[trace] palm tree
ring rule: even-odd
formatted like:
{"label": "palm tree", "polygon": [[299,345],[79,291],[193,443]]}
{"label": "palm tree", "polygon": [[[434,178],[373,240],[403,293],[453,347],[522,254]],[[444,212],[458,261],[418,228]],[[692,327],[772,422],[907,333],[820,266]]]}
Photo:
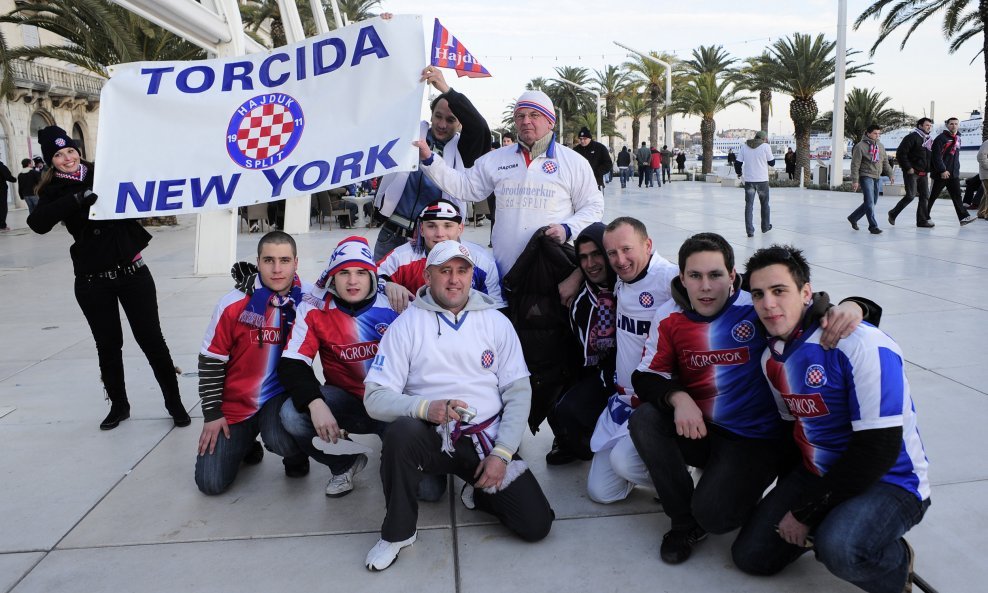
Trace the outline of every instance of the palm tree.
{"label": "palm tree", "polygon": [[[602,125],[602,132],[609,125],[611,130],[614,129],[617,116],[619,99],[624,91],[627,84],[628,74],[615,65],[607,65],[603,71],[594,70],[595,77],[591,82],[592,87],[597,91],[604,102],[604,117]],[[612,153],[614,152],[614,136],[608,132],[609,146]]]}
{"label": "palm tree", "polygon": [[586,67],[563,66],[554,68],[557,75],[555,83],[550,81],[549,88],[543,89],[549,96],[556,107],[561,109],[566,120],[564,128],[574,135],[579,128],[576,122],[580,115],[589,111],[596,111],[590,94],[580,90],[568,84],[558,82],[559,79],[565,80],[577,85],[584,87],[590,86],[589,73]]}
{"label": "palm tree", "polygon": [[[651,146],[658,146],[658,121],[661,116],[664,105],[665,73],[665,68],[654,62],[636,54],[630,60],[622,65],[629,72],[630,78],[642,85],[641,91],[646,94],[650,112],[650,118],[649,141]],[[650,55],[670,64],[675,64],[678,59],[668,54],[651,51]]]}
{"label": "palm tree", "polygon": [[[988,22],[988,1],[982,0],[894,0],[880,0],[873,3],[855,20],[854,26],[855,30],[866,20],[870,18],[881,19],[881,28],[878,36],[868,55],[873,56],[878,46],[895,30],[909,22],[909,26],[900,45],[902,49],[916,28],[932,16],[942,11],[944,14],[942,28],[944,35],[949,42],[948,51],[953,54],[970,39],[980,37],[981,45],[978,51],[982,56],[985,72],[986,100],[988,100]],[[988,140],[988,120],[986,120],[982,131],[983,140]],[[888,14],[882,19],[882,13],[886,7],[890,7]]]}
{"label": "palm tree", "polygon": [[619,105],[621,110],[620,117],[629,117],[632,121],[632,148],[633,150],[638,148],[640,136],[640,120],[651,108],[644,98],[644,94],[633,88],[630,88],[619,100]]}
{"label": "palm tree", "polygon": [[4,95],[14,89],[10,64],[12,60],[50,59],[73,65],[104,78],[108,78],[108,67],[114,64],[137,61],[202,59],[206,56],[203,50],[163,29],[105,0],[47,0],[28,3],[19,3],[10,13],[0,16],[0,22],[24,26],[34,26],[59,36],[65,40],[65,44],[7,48],[6,40],[0,34],[0,58],[3,68],[3,77],[0,88]]}
{"label": "palm tree", "polygon": [[760,130],[768,131],[771,108],[773,82],[768,76],[764,63],[768,56],[768,52],[764,52],[759,56],[750,57],[745,60],[745,65],[738,70],[736,76],[736,84],[741,89],[758,93],[758,98],[760,109]]}
{"label": "palm tree", "polygon": [[715,114],[733,105],[744,105],[750,107],[750,98],[739,94],[740,90],[734,87],[732,80],[726,76],[719,77],[713,72],[707,71],[693,74],[687,84],[678,86],[673,97],[673,111],[686,115],[695,115],[701,117],[701,133],[703,162],[702,171],[705,175],[712,170],[713,142],[716,125],[714,118]]}
{"label": "palm tree", "polygon": [[[768,57],[764,62],[767,77],[772,83],[772,89],[792,97],[789,111],[795,130],[797,167],[802,168],[805,182],[809,182],[809,140],[813,123],[818,113],[818,108],[814,96],[835,83],[836,59],[834,55],[835,42],[826,40],[821,32],[814,38],[807,34],[796,33],[789,37],[775,41],[768,50]],[[856,65],[849,61],[846,70],[846,79],[861,73],[871,73],[867,68],[870,64]],[[849,51],[847,55],[852,56],[859,52]]]}
{"label": "palm tree", "polygon": [[732,70],[733,65],[737,62],[737,58],[731,58],[729,54],[723,50],[722,46],[704,46],[702,45],[692,51],[693,59],[682,62],[689,74],[701,74],[708,73],[718,75]]}
{"label": "palm tree", "polygon": [[[906,113],[886,107],[891,99],[872,89],[855,88],[851,89],[845,100],[844,123],[845,136],[851,138],[855,143],[860,142],[868,126],[874,124],[890,130],[908,126],[915,121],[914,117]],[[828,133],[832,131],[832,112],[828,112],[819,117],[814,124],[814,128]]]}
{"label": "palm tree", "polygon": [[[241,16],[246,31],[254,36],[260,42],[265,42],[255,34],[267,22],[272,47],[280,47],[287,43],[284,26],[277,0],[247,0],[241,7]],[[373,10],[380,7],[380,0],[337,0],[341,14],[347,23],[352,23],[378,16]],[[295,0],[304,32],[308,36],[316,34],[316,25],[308,2],[304,0]],[[336,28],[336,22],[329,3],[324,1],[323,6],[330,31]]]}

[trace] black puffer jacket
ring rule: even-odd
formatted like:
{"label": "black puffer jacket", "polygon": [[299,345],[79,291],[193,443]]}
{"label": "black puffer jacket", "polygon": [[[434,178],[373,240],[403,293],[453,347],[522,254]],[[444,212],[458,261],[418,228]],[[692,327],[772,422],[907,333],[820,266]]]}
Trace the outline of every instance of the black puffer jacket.
{"label": "black puffer jacket", "polygon": [[[89,220],[89,207],[80,205],[75,195],[93,188],[94,167],[92,163],[82,162],[88,170],[85,178],[81,181],[54,176],[39,192],[39,203],[26,222],[36,233],[45,234],[60,222],[64,222],[67,229],[76,241],[70,248],[75,275],[80,276],[102,272],[130,264],[134,259],[148,244],[152,237],[135,219],[109,220]],[[99,199],[113,199],[105,196]]]}
{"label": "black puffer jacket", "polygon": [[530,372],[533,392],[529,424],[534,434],[559,395],[573,383],[581,367],[578,342],[569,325],[567,308],[560,303],[558,284],[576,269],[573,245],[561,244],[545,235],[545,226],[535,233],[513,267],[502,279],[508,306],[508,316],[519,336],[525,360]]}

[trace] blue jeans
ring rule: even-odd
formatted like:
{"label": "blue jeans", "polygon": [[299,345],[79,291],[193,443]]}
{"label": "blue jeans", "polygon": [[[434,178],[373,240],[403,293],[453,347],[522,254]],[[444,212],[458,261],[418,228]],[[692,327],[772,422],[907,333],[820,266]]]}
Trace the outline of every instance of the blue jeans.
{"label": "blue jeans", "polygon": [[626,188],[627,183],[631,176],[631,171],[630,167],[620,167],[619,172],[620,170],[620,179],[622,188]]}
{"label": "blue jeans", "polygon": [[[903,590],[908,574],[908,553],[902,537],[909,529],[920,522],[930,503],[929,499],[921,502],[911,492],[880,481],[858,495],[835,506],[812,532],[816,557],[835,575],[871,593],[898,593]],[[775,531],[775,526],[818,478],[800,467],[781,480],[759,505],[754,514],[741,530],[732,547],[734,563],[745,573],[766,576],[776,574],[808,550],[786,543]]]}
{"label": "blue jeans", "polygon": [[282,427],[279,417],[279,410],[288,397],[286,393],[272,398],[263,404],[254,416],[238,423],[229,425],[230,437],[226,438],[222,433],[218,436],[214,452],[198,456],[195,467],[195,482],[202,493],[209,495],[220,494],[228,489],[235,479],[244,456],[251,450],[258,434],[261,435],[265,448],[285,458],[287,466],[300,461],[305,455],[296,445],[295,441]]}
{"label": "blue jeans", "polygon": [[851,214],[848,218],[851,222],[856,223],[862,216],[866,216],[869,224],[869,229],[875,229],[879,227],[875,215],[875,208],[879,194],[880,188],[880,180],[875,178],[865,177],[861,176],[859,180],[863,196],[863,203],[856,209]]}
{"label": "blue jeans", "polygon": [[771,229],[770,218],[769,191],[769,185],[767,181],[765,182],[744,182],[745,204],[745,227],[748,235],[754,235],[753,216],[753,206],[756,192],[760,203],[760,210],[761,228],[762,232],[766,232]]}
{"label": "blue jeans", "polygon": [[662,187],[662,171],[661,167],[659,168],[653,168],[652,170],[654,174],[655,178],[655,183],[657,187]]}
{"label": "blue jeans", "polygon": [[374,261],[380,261],[392,251],[408,242],[408,238],[396,232],[394,227],[390,224],[382,224],[374,249]]}
{"label": "blue jeans", "polygon": [[671,181],[671,164],[662,163],[662,176],[664,181]]}
{"label": "blue jeans", "polygon": [[[297,444],[299,448],[305,452],[313,459],[329,467],[334,475],[342,474],[353,465],[357,455],[333,455],[325,453],[312,445],[312,439],[317,434],[308,412],[298,412],[291,400],[284,402],[280,410],[281,423]],[[387,423],[372,419],[367,414],[361,399],[336,386],[324,385],[319,388],[323,398],[341,429],[358,434],[372,434],[383,435]]]}

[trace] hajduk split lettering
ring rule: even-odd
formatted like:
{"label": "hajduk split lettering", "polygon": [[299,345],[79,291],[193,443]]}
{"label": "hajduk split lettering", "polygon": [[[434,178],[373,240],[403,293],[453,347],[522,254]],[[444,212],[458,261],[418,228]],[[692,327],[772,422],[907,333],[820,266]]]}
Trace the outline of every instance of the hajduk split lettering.
{"label": "hajduk split lettering", "polygon": [[249,169],[262,169],[273,166],[290,154],[298,144],[302,134],[304,123],[302,109],[296,100],[287,94],[273,93],[255,96],[241,104],[234,113],[228,126],[226,139],[227,149],[230,156],[239,166]]}

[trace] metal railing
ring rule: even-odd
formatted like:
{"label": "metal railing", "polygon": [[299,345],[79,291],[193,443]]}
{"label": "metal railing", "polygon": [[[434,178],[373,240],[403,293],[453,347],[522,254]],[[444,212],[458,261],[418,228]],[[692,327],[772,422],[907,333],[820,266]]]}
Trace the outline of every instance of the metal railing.
{"label": "metal railing", "polygon": [[64,69],[33,61],[19,60],[12,60],[9,65],[16,87],[47,91],[50,95],[83,97],[97,99],[99,95],[105,80],[95,75],[72,72]]}

